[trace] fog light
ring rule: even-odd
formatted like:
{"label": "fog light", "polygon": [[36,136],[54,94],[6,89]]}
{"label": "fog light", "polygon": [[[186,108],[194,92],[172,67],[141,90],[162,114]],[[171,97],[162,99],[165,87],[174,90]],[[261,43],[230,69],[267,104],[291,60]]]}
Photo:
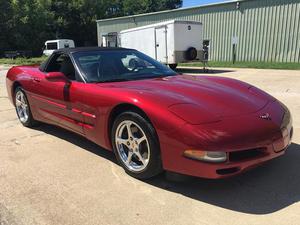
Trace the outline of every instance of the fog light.
{"label": "fog light", "polygon": [[217,163],[224,162],[227,160],[227,156],[226,152],[216,152],[210,151],[192,150],[186,150],[183,155],[188,158],[189,158],[202,161]]}

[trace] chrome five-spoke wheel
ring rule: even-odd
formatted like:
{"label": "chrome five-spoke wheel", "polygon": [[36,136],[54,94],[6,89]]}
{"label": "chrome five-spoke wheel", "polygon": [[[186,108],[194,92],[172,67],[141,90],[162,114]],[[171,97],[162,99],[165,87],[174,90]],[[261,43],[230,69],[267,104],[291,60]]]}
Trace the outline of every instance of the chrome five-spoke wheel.
{"label": "chrome five-spoke wheel", "polygon": [[15,99],[16,110],[19,118],[22,123],[26,123],[28,121],[29,115],[29,110],[28,103],[26,97],[23,92],[24,91],[19,90],[16,92]]}
{"label": "chrome five-spoke wheel", "polygon": [[24,91],[21,87],[17,87],[15,90],[15,104],[16,112],[20,121],[22,124],[23,125],[27,127],[32,127],[38,124],[39,123],[35,120],[34,119],[31,113],[30,106],[28,100]]}
{"label": "chrome five-spoke wheel", "polygon": [[125,120],[118,125],[115,139],[117,150],[121,160],[125,164],[128,169],[132,171],[137,172],[141,171],[146,168],[149,162],[150,150],[149,143],[146,136],[144,132],[139,125],[134,122],[129,120]]}
{"label": "chrome five-spoke wheel", "polygon": [[150,122],[145,116],[133,111],[125,111],[116,117],[112,127],[111,138],[114,150],[114,152],[119,163],[124,169],[127,173],[136,178],[141,179],[147,179],[156,175],[162,172],[162,166],[160,154],[160,147],[155,129]]}

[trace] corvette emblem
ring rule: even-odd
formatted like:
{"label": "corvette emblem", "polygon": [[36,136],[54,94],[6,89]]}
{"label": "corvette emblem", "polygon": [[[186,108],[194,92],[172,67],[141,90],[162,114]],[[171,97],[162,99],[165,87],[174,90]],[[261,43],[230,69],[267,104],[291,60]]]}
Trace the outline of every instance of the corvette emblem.
{"label": "corvette emblem", "polygon": [[260,118],[266,120],[271,120],[271,117],[269,113],[266,113],[262,115],[261,114]]}

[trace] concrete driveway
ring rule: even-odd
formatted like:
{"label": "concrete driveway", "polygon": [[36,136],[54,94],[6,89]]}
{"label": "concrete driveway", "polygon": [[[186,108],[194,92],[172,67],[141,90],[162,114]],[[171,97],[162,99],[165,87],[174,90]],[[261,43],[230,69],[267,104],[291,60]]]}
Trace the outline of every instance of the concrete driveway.
{"label": "concrete driveway", "polygon": [[[13,107],[7,99],[5,80],[6,69],[0,66],[0,225],[24,224],[67,225],[99,224],[108,225],[127,225],[142,224],[161,225],[210,224],[215,225],[222,224],[240,224],[251,225],[260,224],[293,225],[300,224],[300,98],[300,71],[261,70],[239,69],[227,69],[215,71],[211,75],[233,77],[250,83],[265,90],[282,101],[290,108],[293,115],[295,132],[293,143],[285,156],[275,160],[247,173],[231,179],[216,181],[200,179],[194,179],[181,183],[176,183],[169,181],[162,175],[146,182],[139,181],[130,177],[117,165],[113,155],[81,137],[64,130],[48,125],[43,125],[34,129],[25,128],[19,123]],[[197,74],[202,72],[196,69],[179,69],[179,72]]]}

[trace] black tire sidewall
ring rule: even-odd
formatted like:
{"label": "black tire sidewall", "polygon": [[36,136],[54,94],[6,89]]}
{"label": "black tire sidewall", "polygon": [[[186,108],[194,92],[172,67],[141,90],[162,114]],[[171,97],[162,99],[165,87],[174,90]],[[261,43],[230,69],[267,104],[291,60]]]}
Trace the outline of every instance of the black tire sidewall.
{"label": "black tire sidewall", "polygon": [[[138,179],[147,179],[159,174],[162,170],[162,166],[161,162],[159,142],[155,130],[151,124],[144,118],[139,114],[135,112],[128,111],[121,114],[117,117],[113,124],[111,135],[111,139],[114,152],[119,163],[129,175]],[[134,172],[128,169],[121,159],[118,153],[115,142],[115,135],[117,128],[120,123],[125,120],[130,120],[138,124],[145,134],[148,140],[149,145],[150,149],[150,157],[149,162],[146,168],[139,172]]]}

